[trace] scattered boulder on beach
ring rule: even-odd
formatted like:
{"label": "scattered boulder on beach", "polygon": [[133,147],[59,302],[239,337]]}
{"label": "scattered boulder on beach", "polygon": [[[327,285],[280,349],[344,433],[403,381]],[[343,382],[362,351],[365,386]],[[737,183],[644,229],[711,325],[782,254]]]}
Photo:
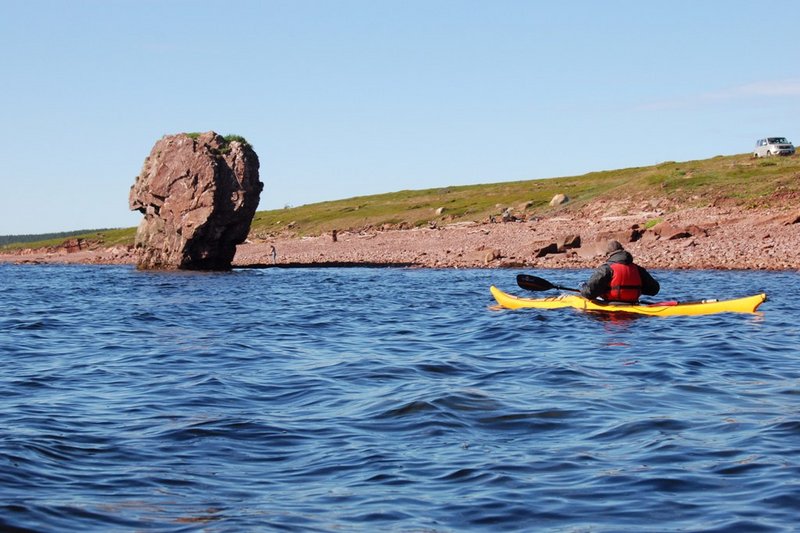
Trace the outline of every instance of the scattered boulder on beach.
{"label": "scattered boulder on beach", "polygon": [[635,224],[627,229],[611,231],[602,231],[597,234],[596,239],[602,241],[615,240],[623,244],[638,241],[645,232]]}
{"label": "scattered boulder on beach", "polygon": [[556,244],[559,252],[563,252],[568,249],[581,248],[581,239],[580,235],[571,234],[559,238]]}
{"label": "scattered boulder on beach", "polygon": [[517,217],[513,214],[513,208],[509,207],[509,208],[505,209],[501,215],[501,219],[504,223],[517,221]]}
{"label": "scattered boulder on beach", "polygon": [[485,246],[481,246],[474,250],[461,253],[460,258],[466,265],[473,266],[482,266],[489,265],[503,256],[499,248],[490,248]]}
{"label": "scattered boulder on beach", "polygon": [[606,239],[599,239],[588,242],[584,242],[581,247],[576,249],[576,255],[581,258],[587,260],[592,260],[595,258],[606,255],[607,241]]}
{"label": "scattered boulder on beach", "polygon": [[539,258],[547,256],[547,255],[559,253],[558,244],[554,242],[548,243],[540,243],[534,246],[532,254],[533,258]]}
{"label": "scattered boulder on beach", "polygon": [[794,213],[784,218],[783,223],[783,225],[791,225],[800,223],[800,213]]}
{"label": "scattered boulder on beach", "polygon": [[201,134],[181,134],[166,136],[156,142],[130,190],[129,209],[141,211],[145,215],[137,231],[135,247],[138,269],[229,270],[237,245],[245,241],[260,198],[263,185],[259,178],[259,160],[251,146],[242,138],[225,138],[212,131]]}
{"label": "scattered boulder on beach", "polygon": [[707,230],[696,225],[676,226],[667,222],[662,222],[652,227],[644,236],[649,240],[663,240],[661,241],[683,239],[694,236],[708,236]]}
{"label": "scattered boulder on beach", "polygon": [[682,239],[690,236],[692,234],[684,228],[675,226],[667,222],[660,222],[651,228],[652,233],[662,240],[671,240]]}
{"label": "scattered boulder on beach", "polygon": [[550,206],[553,207],[565,204],[570,201],[569,197],[564,194],[560,193],[554,196],[549,203]]}

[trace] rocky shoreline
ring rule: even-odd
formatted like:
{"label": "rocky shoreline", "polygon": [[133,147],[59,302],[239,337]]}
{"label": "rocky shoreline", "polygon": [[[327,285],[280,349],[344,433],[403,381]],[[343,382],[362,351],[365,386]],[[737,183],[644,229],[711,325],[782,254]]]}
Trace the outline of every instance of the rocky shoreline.
{"label": "rocky shoreline", "polygon": [[[800,212],[797,208],[744,210],[740,208],[713,207],[681,210],[668,214],[639,211],[610,215],[606,205],[605,215],[583,211],[570,215],[546,217],[523,221],[462,223],[405,230],[367,230],[310,237],[282,236],[238,245],[233,267],[390,266],[422,268],[592,268],[602,260],[601,249],[609,238],[619,239],[643,267],[660,269],[723,269],[800,270]],[[131,247],[102,248],[73,242],[51,250],[25,250],[0,254],[0,262],[30,263],[136,264]],[[642,227],[641,222],[655,218],[659,223],[651,227]]]}

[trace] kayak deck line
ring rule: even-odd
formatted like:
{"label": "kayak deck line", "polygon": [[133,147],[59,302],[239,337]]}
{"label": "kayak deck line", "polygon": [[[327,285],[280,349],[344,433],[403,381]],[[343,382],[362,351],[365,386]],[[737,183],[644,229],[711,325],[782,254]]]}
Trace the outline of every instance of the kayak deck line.
{"label": "kayak deck line", "polygon": [[686,302],[678,302],[672,301],[643,304],[605,303],[587,299],[581,296],[569,294],[563,294],[558,296],[541,298],[531,298],[519,297],[506,293],[494,286],[490,286],[490,291],[499,305],[504,308],[511,309],[529,308],[546,309],[572,308],[584,311],[594,311],[612,313],[629,313],[656,316],[692,316],[731,312],[732,313],[756,313],[758,308],[768,298],[765,293],[729,300],[705,300]]}

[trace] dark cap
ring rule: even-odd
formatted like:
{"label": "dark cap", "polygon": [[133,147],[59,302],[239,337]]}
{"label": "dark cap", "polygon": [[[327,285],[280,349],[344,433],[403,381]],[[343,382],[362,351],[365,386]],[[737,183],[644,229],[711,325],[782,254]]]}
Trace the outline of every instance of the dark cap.
{"label": "dark cap", "polygon": [[608,240],[606,247],[606,255],[610,255],[618,251],[624,250],[624,247],[616,240]]}

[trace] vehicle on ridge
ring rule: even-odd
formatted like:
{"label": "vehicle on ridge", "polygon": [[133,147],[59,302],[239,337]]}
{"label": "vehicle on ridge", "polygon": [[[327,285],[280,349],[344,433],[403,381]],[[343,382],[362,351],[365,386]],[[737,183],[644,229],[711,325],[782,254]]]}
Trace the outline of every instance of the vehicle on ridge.
{"label": "vehicle on ridge", "polygon": [[767,137],[758,140],[756,143],[756,147],[753,153],[754,157],[767,157],[775,155],[793,155],[795,152],[795,147],[784,137]]}

